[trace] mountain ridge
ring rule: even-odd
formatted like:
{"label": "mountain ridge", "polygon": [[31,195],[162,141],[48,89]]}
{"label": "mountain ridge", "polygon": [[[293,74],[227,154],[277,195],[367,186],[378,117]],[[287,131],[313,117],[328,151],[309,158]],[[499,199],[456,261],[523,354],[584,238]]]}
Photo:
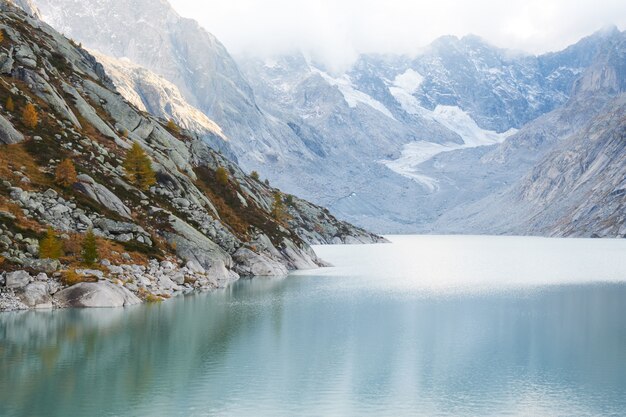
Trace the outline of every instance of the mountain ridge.
{"label": "mountain ridge", "polygon": [[[596,32],[563,50],[535,56],[493,47],[475,35],[441,37],[415,57],[364,55],[345,74],[334,74],[300,54],[263,60],[238,57],[234,59],[222,48],[208,54],[238,67],[238,72],[231,82],[245,92],[246,108],[238,107],[228,116],[222,114],[212,117],[229,137],[231,154],[248,171],[256,170],[281,187],[325,206],[342,218],[379,232],[436,232],[438,217],[460,205],[470,203],[502,189],[516,177],[523,175],[539,157],[523,151],[511,160],[520,165],[504,169],[496,160],[518,149],[506,139],[523,127],[567,104],[576,81],[593,62],[599,51],[621,33],[615,27]],[[88,33],[85,39],[74,14],[84,20],[83,12],[90,2],[63,1],[65,7],[49,0],[37,0],[44,11],[57,7],[66,11],[63,17],[82,41],[98,34]],[[137,10],[127,11],[122,0],[93,1],[98,4],[115,4],[122,20],[132,22]],[[233,95],[214,88],[214,98],[229,107]],[[126,38],[126,50],[145,37]],[[217,77],[227,80],[231,73],[215,68]],[[460,155],[480,156],[473,166]],[[92,25],[103,18],[92,12],[89,18]],[[550,139],[551,134],[545,130],[535,140]],[[167,38],[172,32],[167,29],[157,31]],[[148,17],[152,6],[144,4]],[[489,180],[480,184],[481,175]],[[250,120],[257,124],[251,129]],[[490,146],[499,149],[493,153]]]}

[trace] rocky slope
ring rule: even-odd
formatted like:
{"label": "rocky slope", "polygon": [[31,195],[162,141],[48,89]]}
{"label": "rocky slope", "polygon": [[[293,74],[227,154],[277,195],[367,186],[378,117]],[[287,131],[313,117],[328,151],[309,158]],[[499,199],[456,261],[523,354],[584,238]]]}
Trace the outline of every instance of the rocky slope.
{"label": "rocky slope", "polygon": [[[323,264],[309,247],[309,243],[366,243],[383,239],[335,219],[324,209],[284,193],[248,175],[196,135],[166,126],[166,122],[139,110],[120,95],[96,58],[45,24],[4,1],[0,7],[2,39],[0,46],[0,111],[0,261],[1,307],[67,305],[101,306],[134,304],[140,298],[166,297],[196,288],[211,288],[241,276],[285,274],[290,269],[314,268]],[[157,182],[145,190],[129,180],[122,163],[132,143],[139,144],[150,158]],[[80,264],[80,242],[85,231],[91,228],[97,236],[102,261],[96,269],[85,270]],[[60,235],[66,254],[59,260],[39,259],[39,243],[48,227]],[[55,175],[61,161],[71,159],[79,175],[64,187]],[[24,109],[32,104],[38,115],[38,124],[30,124]],[[276,216],[277,199],[284,208]],[[62,287],[85,280],[68,289]]]}
{"label": "rocky slope", "polygon": [[202,138],[214,149],[218,150],[235,162],[237,158],[231,149],[229,141],[220,126],[198,109],[190,105],[182,95],[178,87],[164,78],[145,68],[137,65],[127,59],[119,60],[97,52],[90,51],[105,68],[108,77],[110,77],[119,93],[138,109],[164,119],[172,119],[179,126],[193,132]]}
{"label": "rocky slope", "polygon": [[[176,85],[189,105],[200,110],[223,129],[244,168],[249,171],[273,160],[277,149],[283,148],[306,155],[307,148],[287,124],[269,117],[258,107],[253,90],[241,74],[238,66],[218,39],[199,26],[196,21],[180,17],[166,0],[89,0],[41,0],[36,3],[44,19],[62,33],[81,42],[87,47],[117,59],[126,58]],[[173,118],[178,116],[172,112],[168,112]]]}

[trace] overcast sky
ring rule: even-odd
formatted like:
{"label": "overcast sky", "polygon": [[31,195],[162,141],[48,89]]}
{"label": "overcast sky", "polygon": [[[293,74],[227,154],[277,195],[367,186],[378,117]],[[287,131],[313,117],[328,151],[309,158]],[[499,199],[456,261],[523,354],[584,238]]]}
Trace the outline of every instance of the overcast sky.
{"label": "overcast sky", "polygon": [[478,35],[498,46],[535,53],[560,49],[605,26],[614,24],[623,30],[626,26],[626,0],[379,0],[169,0],[180,14],[197,20],[220,39],[233,54],[249,53],[264,56],[300,49],[336,67],[348,65],[358,53],[368,52],[413,54],[438,36],[449,34],[460,36],[470,33]]}

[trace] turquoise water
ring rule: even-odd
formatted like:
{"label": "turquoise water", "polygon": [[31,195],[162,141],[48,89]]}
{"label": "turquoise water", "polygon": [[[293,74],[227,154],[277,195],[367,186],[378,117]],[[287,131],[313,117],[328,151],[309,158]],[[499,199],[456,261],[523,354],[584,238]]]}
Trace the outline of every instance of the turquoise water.
{"label": "turquoise water", "polygon": [[626,283],[626,241],[458,237],[393,237],[393,245],[333,247],[315,248],[338,267],[299,273],[284,279],[243,280],[222,292],[185,297],[167,303],[114,310],[75,310],[0,314],[0,416],[291,416],[295,415],[492,416],[626,416]]}

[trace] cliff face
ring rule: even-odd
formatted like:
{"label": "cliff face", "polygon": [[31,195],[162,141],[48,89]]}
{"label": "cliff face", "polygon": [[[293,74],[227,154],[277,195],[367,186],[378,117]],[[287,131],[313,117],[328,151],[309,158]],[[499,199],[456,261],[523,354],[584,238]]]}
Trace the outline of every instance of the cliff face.
{"label": "cliff face", "polygon": [[[196,136],[141,111],[123,99],[94,57],[37,19],[4,2],[0,4],[2,40],[0,47],[0,184],[0,271],[24,270],[28,273],[3,273],[0,286],[22,289],[31,285],[37,272],[54,274],[61,278],[79,269],[80,243],[86,230],[92,229],[97,236],[103,262],[100,270],[77,273],[103,279],[114,276],[128,284],[121,289],[143,294],[169,295],[196,287],[210,287],[242,275],[281,275],[292,269],[314,268],[323,264],[309,247],[309,243],[363,243],[381,241],[378,237],[335,219],[326,210],[292,196],[288,196],[255,178],[251,177]],[[141,187],[131,181],[123,163],[132,144],[138,144],[148,156],[156,176],[156,182],[148,187]],[[58,262],[39,258],[39,242],[48,227],[58,234],[65,249],[65,256]],[[60,163],[70,159],[78,174],[69,183],[61,184],[58,173]],[[36,125],[23,113],[29,107],[34,107],[38,119]],[[70,304],[81,295],[64,295],[63,302]],[[219,127],[211,131],[220,142]],[[115,291],[109,293],[105,299],[115,298]],[[133,298],[124,294],[122,304]]]}

